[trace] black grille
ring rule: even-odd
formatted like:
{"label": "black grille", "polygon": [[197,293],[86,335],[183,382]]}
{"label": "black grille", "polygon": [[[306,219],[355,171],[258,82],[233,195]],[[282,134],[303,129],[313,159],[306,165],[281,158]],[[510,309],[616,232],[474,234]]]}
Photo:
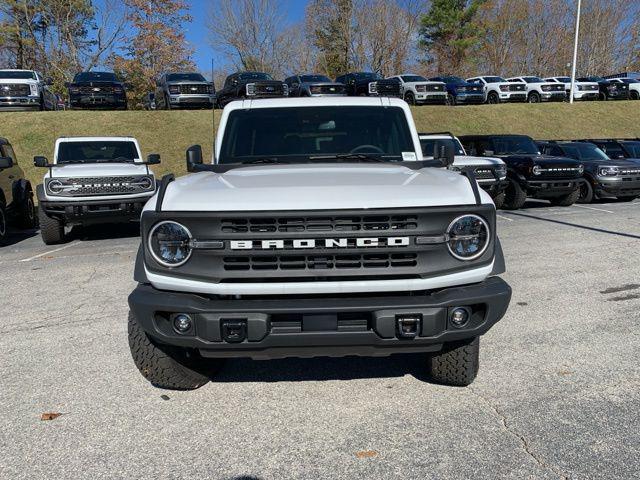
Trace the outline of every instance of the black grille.
{"label": "black grille", "polygon": [[475,173],[476,179],[481,180],[494,180],[495,178],[492,170],[491,169],[483,168],[479,168],[475,170]]}
{"label": "black grille", "polygon": [[310,90],[311,94],[344,94],[346,90],[345,85],[311,85]]}
{"label": "black grille", "polygon": [[380,253],[370,253],[372,254],[332,255],[289,255],[267,256],[231,256],[223,258],[224,269],[228,271],[267,270],[321,270],[344,269],[390,268],[407,267],[415,267],[417,263],[417,253],[398,253],[394,254]]}
{"label": "black grille", "polygon": [[83,94],[110,94],[114,92],[114,85],[99,85],[94,86],[84,85],[79,87],[80,93]]}
{"label": "black grille", "polygon": [[425,91],[430,92],[443,92],[445,91],[445,87],[444,85],[432,84],[426,84],[425,86],[424,84]]}
{"label": "black grille", "polygon": [[525,86],[523,85],[509,85],[509,91],[516,92],[522,92],[525,90]]}
{"label": "black grille", "polygon": [[572,167],[553,167],[549,168],[539,168],[540,174],[535,176],[534,179],[557,178],[575,178],[580,176],[579,169]]}
{"label": "black grille", "polygon": [[240,233],[309,232],[347,232],[370,231],[408,231],[417,229],[417,216],[407,215],[400,215],[396,216],[359,216],[351,217],[347,216],[325,217],[288,217],[282,218],[266,217],[243,219],[245,218],[231,218],[222,220],[221,227],[223,233]]}
{"label": "black grille", "polygon": [[376,84],[376,88],[378,95],[400,96],[401,92],[400,93],[401,88],[399,82],[382,82],[378,81]]}
{"label": "black grille", "polygon": [[256,82],[255,85],[255,91],[257,95],[265,95],[284,96],[284,89],[283,84],[267,84]]}
{"label": "black grille", "polygon": [[5,84],[0,86],[0,97],[4,97],[7,96],[11,97],[16,96],[26,96],[30,95],[30,86],[27,84]]}
{"label": "black grille", "polygon": [[151,190],[151,188],[144,188],[140,181],[149,177],[123,176],[121,177],[84,177],[63,179],[54,177],[52,180],[56,180],[61,182],[65,188],[62,193],[51,192],[56,195],[69,196],[85,196],[115,194],[131,194],[140,193]]}
{"label": "black grille", "polygon": [[209,86],[201,84],[179,84],[180,94],[209,94]]}

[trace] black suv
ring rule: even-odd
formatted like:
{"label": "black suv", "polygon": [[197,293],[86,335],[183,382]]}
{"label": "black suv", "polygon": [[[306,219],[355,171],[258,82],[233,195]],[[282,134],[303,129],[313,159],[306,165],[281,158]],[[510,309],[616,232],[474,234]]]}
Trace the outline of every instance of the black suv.
{"label": "black suv", "polygon": [[0,137],[0,246],[6,242],[9,223],[14,222],[20,227],[26,229],[34,228],[36,225],[33,192],[30,182],[26,179],[23,171],[18,164],[14,150],[8,140]]}
{"label": "black suv", "polygon": [[578,141],[594,143],[599,148],[610,158],[614,160],[626,159],[636,164],[640,164],[640,139],[625,139],[621,140],[617,139],[584,139]]}
{"label": "black suv", "polygon": [[334,82],[324,75],[312,74],[305,74],[301,75],[294,75],[285,79],[285,83],[289,86],[289,96],[296,97],[329,96],[342,96],[346,95],[346,89],[344,84]]}
{"label": "black suv", "polygon": [[236,72],[226,78],[223,88],[218,91],[216,98],[216,107],[222,108],[231,101],[241,99],[252,99],[282,97],[287,97],[289,93],[287,85],[281,81],[274,80],[272,76],[266,73],[260,72]]}
{"label": "black suv", "polygon": [[579,161],[584,165],[585,172],[584,176],[585,180],[582,184],[579,203],[589,203],[600,197],[615,197],[622,201],[631,201],[640,195],[640,165],[624,160],[612,160],[599,148],[595,144],[587,142],[563,141],[538,141],[537,143],[543,153],[548,155],[569,157]]}
{"label": "black suv", "polygon": [[385,79],[377,73],[369,72],[355,72],[342,75],[336,78],[335,82],[346,85],[346,93],[350,96],[379,96],[403,98],[401,85],[398,79]]}
{"label": "black suv", "polygon": [[597,82],[599,86],[599,96],[600,100],[627,100],[630,98],[629,85],[622,82],[614,82],[599,76],[590,76],[588,77],[581,77],[577,79],[578,81],[591,82]]}
{"label": "black suv", "polygon": [[98,108],[111,109],[118,109],[127,110],[126,84],[119,80],[114,73],[106,72],[83,72],[75,75],[73,82],[65,84],[68,90],[70,107],[75,108],[94,109]]}
{"label": "black suv", "polygon": [[212,108],[215,97],[215,90],[212,82],[207,81],[200,73],[193,73],[186,72],[182,73],[167,73],[161,76],[156,83],[155,98],[156,108],[165,110],[189,107],[202,108]]}
{"label": "black suv", "polygon": [[538,147],[530,137],[523,135],[477,135],[458,137],[469,155],[496,157],[502,159],[507,166],[507,177],[508,183],[503,209],[517,209],[523,206],[527,197],[549,200],[555,206],[570,206],[578,200],[584,171],[583,165],[579,162],[570,158],[542,155]]}

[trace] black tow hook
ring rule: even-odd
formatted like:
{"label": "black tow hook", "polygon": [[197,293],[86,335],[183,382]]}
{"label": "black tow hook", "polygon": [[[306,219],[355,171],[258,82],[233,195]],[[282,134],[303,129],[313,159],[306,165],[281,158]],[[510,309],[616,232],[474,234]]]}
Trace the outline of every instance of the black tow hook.
{"label": "black tow hook", "polygon": [[232,343],[242,343],[247,337],[247,319],[221,319],[221,330],[222,338],[225,342]]}
{"label": "black tow hook", "polygon": [[421,332],[422,314],[404,314],[396,316],[396,334],[398,338],[405,338],[409,339],[414,338]]}

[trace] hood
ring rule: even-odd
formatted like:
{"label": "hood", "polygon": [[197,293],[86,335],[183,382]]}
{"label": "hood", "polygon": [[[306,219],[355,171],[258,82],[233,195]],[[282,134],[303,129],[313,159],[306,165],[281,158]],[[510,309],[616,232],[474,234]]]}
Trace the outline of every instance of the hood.
{"label": "hood", "polygon": [[84,81],[72,82],[71,85],[85,85],[92,86],[97,85],[95,86],[108,85],[123,85],[123,82],[118,80],[114,81],[100,80],[93,80],[89,81]]}
{"label": "hood", "polygon": [[[467,179],[459,174],[442,169],[430,168],[415,171],[400,165],[370,164],[306,164],[302,165],[275,165],[240,168],[221,174],[203,172],[182,177],[171,183],[167,189],[162,208],[171,211],[210,211],[215,210],[238,211],[302,210],[392,208],[475,204],[474,196]],[[485,192],[481,192],[483,203],[490,203],[490,199]],[[155,203],[151,200],[145,209],[153,208]]]}
{"label": "hood", "polygon": [[629,168],[634,169],[640,167],[640,160],[633,161],[633,159],[621,159],[617,160],[581,160],[580,162],[586,166],[605,167],[611,166],[615,166],[623,168]]}
{"label": "hood", "polygon": [[343,83],[335,82],[302,82],[301,85],[304,86],[330,86],[328,87],[334,86],[339,87],[343,87],[344,85]]}
{"label": "hood", "polygon": [[[71,178],[98,176],[116,176],[143,175],[147,173],[147,167],[139,163],[95,163],[91,164],[64,164],[53,166],[53,177],[73,177]],[[44,177],[49,179],[49,171]],[[148,174],[153,175],[150,168]]]}
{"label": "hood", "polygon": [[507,162],[516,162],[524,164],[533,165],[535,164],[547,167],[560,167],[565,166],[570,167],[579,165],[582,162],[569,158],[544,155],[512,154],[514,155],[499,155],[500,158]]}
{"label": "hood", "polygon": [[38,81],[33,79],[0,79],[0,84],[27,84],[38,85]]}
{"label": "hood", "polygon": [[485,157],[480,157],[464,155],[456,155],[454,161],[453,166],[461,167],[471,165],[476,166],[493,167],[501,165],[505,165],[503,161],[497,158]]}

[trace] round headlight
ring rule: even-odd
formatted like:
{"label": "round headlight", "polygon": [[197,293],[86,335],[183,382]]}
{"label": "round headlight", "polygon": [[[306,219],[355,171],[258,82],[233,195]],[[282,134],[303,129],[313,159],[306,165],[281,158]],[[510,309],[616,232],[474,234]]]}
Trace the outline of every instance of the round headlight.
{"label": "round headlight", "polygon": [[180,224],[172,221],[164,221],[155,225],[150,232],[148,240],[148,247],[154,259],[160,264],[166,267],[177,267],[182,265],[187,262],[191,255],[192,251],[190,246],[190,242],[192,238],[191,234],[187,228]]}
{"label": "round headlight", "polygon": [[455,219],[449,226],[447,230],[448,239],[447,244],[450,253],[457,259],[467,261],[475,259],[481,256],[488,247],[490,239],[489,227],[486,221],[482,218],[476,215],[465,215]]}
{"label": "round headlight", "polygon": [[541,173],[541,167],[538,165],[534,165],[532,169],[532,173],[535,175],[540,175]]}
{"label": "round headlight", "polygon": [[151,189],[153,185],[153,179],[149,177],[142,177],[139,182],[140,187],[145,190]]}
{"label": "round headlight", "polygon": [[62,192],[63,190],[63,183],[58,180],[51,180],[47,185],[50,192],[54,194],[58,194]]}
{"label": "round headlight", "polygon": [[615,166],[609,166],[605,167],[600,167],[599,172],[600,176],[615,176],[619,173],[619,168]]}

